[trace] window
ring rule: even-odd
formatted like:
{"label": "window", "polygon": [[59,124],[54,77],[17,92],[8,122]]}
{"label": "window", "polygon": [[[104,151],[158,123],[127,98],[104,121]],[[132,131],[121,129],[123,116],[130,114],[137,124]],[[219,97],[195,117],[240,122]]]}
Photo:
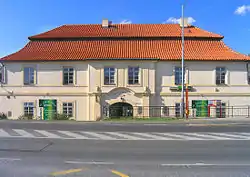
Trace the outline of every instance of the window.
{"label": "window", "polygon": [[25,67],[24,70],[24,85],[31,85],[35,83],[34,80],[35,69],[32,67]]}
{"label": "window", "polygon": [[[174,73],[175,79],[175,85],[181,85],[182,83],[182,67],[175,67]],[[184,76],[185,74],[185,67],[184,69]],[[185,75],[184,77],[184,83],[185,81]]]}
{"label": "window", "polygon": [[32,102],[25,102],[24,105],[24,115],[27,116],[32,116],[33,118],[34,114],[34,103]]}
{"label": "window", "polygon": [[247,81],[249,85],[250,83],[250,63],[247,63]]}
{"label": "window", "polygon": [[225,84],[226,70],[224,67],[217,67],[216,70],[216,85]]}
{"label": "window", "polygon": [[73,117],[73,103],[69,102],[64,102],[63,105],[63,114],[64,114],[70,117]]}
{"label": "window", "polygon": [[139,84],[139,67],[129,67],[128,70],[128,80],[129,84],[133,85],[134,84]]}
{"label": "window", "polygon": [[5,66],[1,65],[0,68],[0,83],[1,83],[5,84],[6,82],[6,70]]}
{"label": "window", "polygon": [[69,85],[74,83],[74,69],[69,67],[65,67],[64,69],[63,67],[63,85]]}
{"label": "window", "polygon": [[104,68],[104,84],[106,85],[110,85],[115,84],[115,68],[107,67],[108,68]]}

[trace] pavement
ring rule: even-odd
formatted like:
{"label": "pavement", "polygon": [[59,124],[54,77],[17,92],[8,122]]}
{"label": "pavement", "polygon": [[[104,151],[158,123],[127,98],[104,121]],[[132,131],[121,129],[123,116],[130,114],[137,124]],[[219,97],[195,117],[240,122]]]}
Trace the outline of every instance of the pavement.
{"label": "pavement", "polygon": [[123,124],[89,123],[56,123],[38,122],[0,121],[0,176],[7,177],[50,177],[54,176],[61,177],[117,177],[188,177],[192,177],[203,176],[207,177],[250,176],[250,136],[248,123],[244,124],[234,124],[229,126],[216,124],[205,126],[191,126],[187,124]]}

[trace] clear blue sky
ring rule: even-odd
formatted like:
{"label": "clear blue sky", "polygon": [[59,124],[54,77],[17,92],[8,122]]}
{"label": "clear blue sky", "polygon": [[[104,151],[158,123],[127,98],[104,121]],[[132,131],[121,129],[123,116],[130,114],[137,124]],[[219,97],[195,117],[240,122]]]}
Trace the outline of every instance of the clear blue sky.
{"label": "clear blue sky", "polygon": [[[162,23],[170,18],[174,21],[180,17],[181,13],[181,5],[185,0],[0,0],[0,57],[16,51],[24,46],[28,41],[27,37],[36,34],[43,32],[55,27],[65,24],[87,24],[100,23],[104,17],[116,23],[126,20],[133,23]],[[190,17],[191,21],[195,20],[194,25],[209,31],[218,33],[225,36],[224,42],[235,50],[245,54],[250,53],[250,0],[186,0],[185,12],[185,17]],[[236,14],[237,7],[239,8]]]}

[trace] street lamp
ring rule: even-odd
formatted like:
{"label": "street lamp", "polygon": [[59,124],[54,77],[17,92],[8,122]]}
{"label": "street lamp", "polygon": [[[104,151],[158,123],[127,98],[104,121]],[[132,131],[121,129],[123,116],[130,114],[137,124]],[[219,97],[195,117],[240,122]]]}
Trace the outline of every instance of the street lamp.
{"label": "street lamp", "polygon": [[185,105],[184,92],[185,90],[184,89],[185,85],[184,80],[184,5],[182,5],[182,17],[181,21],[182,27],[182,63],[181,61],[182,65],[182,83],[181,98],[181,106],[182,116],[184,119],[185,115],[185,107],[184,103]]}

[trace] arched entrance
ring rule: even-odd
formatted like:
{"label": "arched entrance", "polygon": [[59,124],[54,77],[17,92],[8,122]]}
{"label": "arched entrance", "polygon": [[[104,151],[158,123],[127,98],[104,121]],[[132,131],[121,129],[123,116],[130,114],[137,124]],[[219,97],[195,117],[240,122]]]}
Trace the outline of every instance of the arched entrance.
{"label": "arched entrance", "polygon": [[132,117],[133,115],[133,106],[131,104],[122,102],[120,102],[112,104],[109,108],[109,116],[112,117],[117,117],[115,118],[122,117]]}

